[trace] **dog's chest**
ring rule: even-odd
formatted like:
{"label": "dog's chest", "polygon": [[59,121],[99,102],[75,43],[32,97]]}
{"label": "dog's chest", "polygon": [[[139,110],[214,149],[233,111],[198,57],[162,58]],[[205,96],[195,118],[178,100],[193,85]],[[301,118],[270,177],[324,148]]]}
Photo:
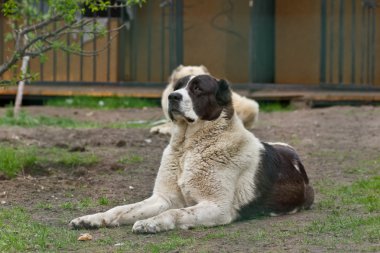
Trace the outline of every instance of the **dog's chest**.
{"label": "dog's chest", "polygon": [[207,198],[214,194],[212,185],[217,175],[217,172],[214,166],[205,161],[203,156],[197,152],[189,152],[184,153],[180,159],[179,166],[180,167],[177,184],[181,190],[184,199],[187,205],[194,205]]}

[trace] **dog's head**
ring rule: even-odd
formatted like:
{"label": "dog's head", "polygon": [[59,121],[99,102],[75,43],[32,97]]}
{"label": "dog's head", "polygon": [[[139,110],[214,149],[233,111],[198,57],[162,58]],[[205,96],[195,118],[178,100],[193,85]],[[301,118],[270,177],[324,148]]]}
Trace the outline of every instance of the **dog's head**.
{"label": "dog's head", "polygon": [[174,91],[169,96],[169,106],[168,110],[170,118],[174,121],[180,120],[184,120],[188,123],[193,123],[199,120],[203,120],[210,121],[215,120],[221,116],[222,112],[224,112],[223,116],[230,119],[234,113],[232,103],[231,91],[227,82],[224,79],[218,80],[209,75],[199,75],[195,76],[187,76],[178,80],[174,87]]}
{"label": "dog's head", "polygon": [[191,75],[195,75],[210,74],[208,70],[205,66],[202,65],[198,66],[188,66],[180,65],[175,69],[174,69],[170,77],[169,78],[169,83],[175,83],[180,79],[186,76]]}

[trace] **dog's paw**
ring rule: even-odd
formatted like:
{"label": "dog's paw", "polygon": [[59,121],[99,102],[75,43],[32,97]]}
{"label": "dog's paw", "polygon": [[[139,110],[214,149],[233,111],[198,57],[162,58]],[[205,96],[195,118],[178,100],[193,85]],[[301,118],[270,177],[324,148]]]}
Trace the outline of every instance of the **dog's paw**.
{"label": "dog's paw", "polygon": [[88,215],[77,218],[72,220],[69,224],[69,228],[74,229],[83,229],[81,228],[90,229],[94,229],[107,226],[105,219],[101,218],[99,214],[95,214],[93,215]]}
{"label": "dog's paw", "polygon": [[160,125],[150,128],[150,133],[159,134],[170,135],[171,131],[171,125],[168,123]]}
{"label": "dog's paw", "polygon": [[160,228],[156,222],[151,219],[146,219],[148,220],[141,220],[134,223],[132,230],[134,233],[147,233],[152,234],[157,233],[161,231]]}

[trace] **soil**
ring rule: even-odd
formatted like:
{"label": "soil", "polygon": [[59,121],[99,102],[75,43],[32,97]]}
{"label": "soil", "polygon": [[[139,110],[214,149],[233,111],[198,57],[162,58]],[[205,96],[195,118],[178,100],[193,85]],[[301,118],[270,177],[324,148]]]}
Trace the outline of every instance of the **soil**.
{"label": "soil", "polygon": [[[95,165],[69,169],[54,167],[44,168],[48,173],[26,173],[11,180],[0,180],[0,193],[6,192],[0,199],[6,202],[3,207],[20,206],[26,208],[37,221],[66,229],[69,220],[80,215],[104,210],[112,206],[139,201],[151,195],[155,177],[164,147],[168,144],[169,137],[149,133],[149,129],[65,129],[53,127],[24,128],[2,126],[0,130],[0,145],[32,145],[45,148],[60,147],[69,149],[73,152],[83,152],[92,153],[100,158],[100,162]],[[287,112],[261,113],[258,123],[252,132],[261,139],[265,141],[287,142],[297,149],[303,161],[311,183],[331,180],[337,184],[352,182],[359,177],[355,174],[346,172],[347,168],[351,168],[361,161],[378,159],[380,152],[380,107],[362,106],[364,107],[334,107],[318,109],[303,109]],[[160,108],[141,109],[98,110],[45,107],[26,107],[27,114],[66,117],[74,119],[106,123],[130,120],[159,120],[162,116]],[[239,252],[286,251],[293,252],[304,247],[304,243],[294,239],[275,245],[265,244],[265,238],[258,244],[243,235],[241,240],[228,240],[216,238],[185,248],[180,251],[193,252],[207,251],[216,252]],[[322,213],[316,210],[310,210],[293,215],[235,223],[223,228],[229,233],[239,232],[246,234],[260,227],[271,227],[284,219],[300,223],[311,220]],[[135,243],[158,242],[165,238],[165,233],[152,236],[142,236],[131,234],[128,227],[95,231],[95,236],[112,236],[116,232],[124,235],[118,235],[121,239],[136,241]],[[76,202],[86,197],[97,199],[101,196],[111,200],[108,206],[96,206],[83,210],[66,210],[59,207],[66,202]],[[177,232],[182,236],[198,239],[207,236],[209,229]],[[123,164],[117,161],[128,154],[134,154],[143,158],[141,162]],[[49,203],[53,208],[44,210],[37,206],[42,203]],[[315,202],[319,201],[322,196],[317,190]],[[309,249],[314,252],[324,252],[323,248]],[[0,109],[0,115],[4,115],[5,109]],[[112,248],[104,248],[104,251],[112,251]]]}

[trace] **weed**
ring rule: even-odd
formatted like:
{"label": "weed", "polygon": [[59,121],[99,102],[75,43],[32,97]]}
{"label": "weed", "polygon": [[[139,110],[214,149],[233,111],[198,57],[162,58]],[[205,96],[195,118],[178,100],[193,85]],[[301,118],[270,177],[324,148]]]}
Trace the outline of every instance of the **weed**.
{"label": "weed", "polygon": [[76,96],[76,97],[52,99],[47,100],[45,104],[52,106],[66,107],[75,108],[81,108],[104,109],[130,108],[159,107],[159,101],[154,99],[148,99],[128,97],[96,97]]}
{"label": "weed", "polygon": [[17,149],[12,147],[8,147],[0,146],[0,173],[1,173],[10,178],[14,177],[21,171],[27,168],[35,165],[37,161],[37,157],[34,151],[29,149]]}
{"label": "weed", "polygon": [[292,105],[279,102],[272,102],[268,103],[264,102],[261,102],[260,105],[260,111],[265,112],[286,112],[295,110],[295,109]]}
{"label": "weed", "polygon": [[84,209],[89,207],[93,205],[93,201],[91,199],[87,197],[88,198],[85,198],[79,201],[78,206],[79,209]]}
{"label": "weed", "polygon": [[95,123],[91,122],[81,121],[76,121],[72,119],[68,118],[59,117],[37,116],[29,116],[26,112],[22,111],[20,112],[19,116],[15,117],[9,111],[11,110],[7,110],[4,116],[0,118],[0,125],[14,126],[15,125],[25,127],[51,126],[66,128],[92,128],[99,127],[99,125]]}
{"label": "weed", "polygon": [[14,208],[10,209],[0,209],[0,252],[42,252],[51,251],[51,249],[56,249],[53,251],[60,251],[64,248],[68,249],[74,245],[79,243],[76,241],[77,233],[74,231],[68,230],[61,227],[56,227],[49,225],[44,225],[32,220],[28,212],[21,208]]}
{"label": "weed", "polygon": [[56,157],[56,163],[63,165],[63,166],[72,168],[80,166],[87,166],[95,164],[99,162],[99,158],[93,154],[80,153],[76,153],[64,152],[58,157]]}
{"label": "weed", "polygon": [[141,156],[137,155],[128,155],[124,157],[123,157],[118,160],[119,163],[128,164],[134,164],[139,163],[143,161],[143,158]]}
{"label": "weed", "polygon": [[46,210],[50,210],[54,208],[53,207],[52,204],[48,203],[41,202],[37,204],[37,208]]}
{"label": "weed", "polygon": [[71,202],[65,202],[61,204],[61,208],[67,210],[75,210],[76,208],[75,204],[74,204]]}
{"label": "weed", "polygon": [[110,204],[110,200],[106,197],[102,197],[98,199],[98,204],[101,205],[109,205]]}
{"label": "weed", "polygon": [[0,117],[0,125],[11,126],[19,126],[31,128],[35,127],[46,126],[51,126],[71,129],[76,128],[83,128],[87,129],[98,128],[113,128],[117,129],[134,128],[148,128],[152,126],[152,122],[148,121],[133,121],[121,122],[113,123],[101,124],[95,122],[74,120],[70,118],[58,117],[42,116],[44,115],[34,116],[28,115],[25,111],[21,111],[19,117],[14,117],[12,110],[7,110],[4,116]]}
{"label": "weed", "polygon": [[192,238],[184,238],[180,236],[177,234],[171,234],[166,241],[159,243],[150,243],[146,246],[146,250],[153,253],[160,252],[168,252],[186,246],[190,245],[194,243],[194,239]]}

